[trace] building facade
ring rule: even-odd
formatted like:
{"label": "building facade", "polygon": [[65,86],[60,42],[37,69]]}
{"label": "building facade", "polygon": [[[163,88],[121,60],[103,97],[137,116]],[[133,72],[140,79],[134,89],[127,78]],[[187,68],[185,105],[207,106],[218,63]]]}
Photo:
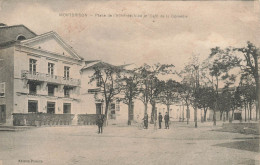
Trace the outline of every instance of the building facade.
{"label": "building facade", "polygon": [[57,33],[51,31],[40,35],[37,35],[23,25],[19,25],[15,26],[8,26],[0,27],[0,33],[1,37],[0,44],[0,57],[1,61],[0,70],[1,74],[0,75],[1,93],[0,98],[0,123],[4,123],[7,125],[12,125],[13,121],[13,114],[20,114],[41,113],[52,114],[74,114],[80,106],[80,87],[81,83],[80,78],[80,71],[83,59],[68,45],[67,45]]}

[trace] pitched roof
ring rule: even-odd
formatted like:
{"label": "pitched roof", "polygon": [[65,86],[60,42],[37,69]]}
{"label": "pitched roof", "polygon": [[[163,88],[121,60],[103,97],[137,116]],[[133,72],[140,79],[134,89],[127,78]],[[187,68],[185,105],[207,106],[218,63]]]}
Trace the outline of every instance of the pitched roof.
{"label": "pitched roof", "polygon": [[0,26],[0,44],[7,43],[12,41],[16,41],[18,36],[21,35],[22,35],[27,39],[32,38],[38,35],[36,34],[28,28],[26,26],[22,25],[15,25],[13,26]]}
{"label": "pitched roof", "polygon": [[48,37],[54,37],[67,51],[75,57],[81,60],[83,60],[83,57],[79,56],[74,49],[63,40],[56,32],[52,31],[45,33],[37,36],[30,39],[25,40],[21,41],[21,44],[29,44],[42,39]]}
{"label": "pitched roof", "polygon": [[128,70],[123,67],[127,66],[132,64],[119,65],[119,66],[114,65],[104,62],[97,60],[93,61],[85,61],[85,65],[86,64],[81,70],[81,71],[86,70],[90,70],[96,68],[102,69],[105,68],[113,68],[118,69],[125,72],[133,72],[130,70]]}

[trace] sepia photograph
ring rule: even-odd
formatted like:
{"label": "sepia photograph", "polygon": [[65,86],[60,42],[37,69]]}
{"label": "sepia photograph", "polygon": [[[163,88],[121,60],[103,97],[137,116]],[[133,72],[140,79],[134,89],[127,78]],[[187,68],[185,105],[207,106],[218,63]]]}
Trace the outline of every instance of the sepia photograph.
{"label": "sepia photograph", "polygon": [[105,0],[99,1],[83,0],[0,0],[0,165],[205,165],[260,165],[260,18],[260,2],[256,0],[175,0],[169,1],[139,0]]}

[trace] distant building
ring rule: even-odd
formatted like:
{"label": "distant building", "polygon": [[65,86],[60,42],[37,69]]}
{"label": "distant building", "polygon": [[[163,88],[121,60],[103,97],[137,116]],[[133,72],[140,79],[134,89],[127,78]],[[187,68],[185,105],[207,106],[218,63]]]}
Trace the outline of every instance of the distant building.
{"label": "distant building", "polygon": [[[103,91],[100,84],[100,80],[96,80],[90,83],[90,78],[94,73],[95,67],[97,67],[101,70],[104,70],[108,68],[108,67],[121,68],[122,70],[121,74],[132,74],[130,73],[125,73],[128,71],[124,69],[127,65],[124,65],[116,66],[100,61],[85,61],[85,65],[81,70],[82,90],[81,96],[81,100],[84,100],[81,105],[82,107],[82,111],[87,108],[87,113],[94,114],[104,114],[105,112],[105,99]],[[128,105],[125,104],[119,99],[123,97],[122,93],[118,93],[120,94],[116,95],[109,106],[108,115],[108,119],[116,120],[119,123],[126,123],[128,119],[128,115],[130,115],[130,119],[132,120],[136,119],[143,117],[143,105],[140,100],[135,99],[134,102],[133,106],[133,110],[128,114]]]}

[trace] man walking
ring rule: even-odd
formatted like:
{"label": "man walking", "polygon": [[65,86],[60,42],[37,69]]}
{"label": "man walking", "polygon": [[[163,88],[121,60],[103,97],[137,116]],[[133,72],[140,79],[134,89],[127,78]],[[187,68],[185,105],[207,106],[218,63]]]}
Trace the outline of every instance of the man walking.
{"label": "man walking", "polygon": [[104,118],[100,113],[97,117],[97,119],[96,123],[98,126],[98,134],[102,133],[100,134],[102,134],[103,130],[102,126],[103,127]]}
{"label": "man walking", "polygon": [[158,118],[159,124],[159,129],[161,129],[161,125],[163,117],[162,116],[160,111],[159,114]]}
{"label": "man walking", "polygon": [[165,123],[165,129],[169,129],[169,116],[167,112],[166,113],[164,117]]}

